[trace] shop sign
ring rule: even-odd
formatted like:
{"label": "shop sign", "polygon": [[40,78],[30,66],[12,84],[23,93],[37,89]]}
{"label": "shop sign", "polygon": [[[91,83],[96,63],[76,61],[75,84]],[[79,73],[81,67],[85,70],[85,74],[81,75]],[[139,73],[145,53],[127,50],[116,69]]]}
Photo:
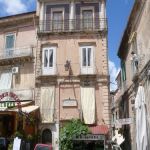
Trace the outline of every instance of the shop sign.
{"label": "shop sign", "polygon": [[16,106],[15,104],[17,101],[17,105],[20,105],[20,100],[16,94],[11,92],[6,92],[1,94],[0,95],[0,108],[4,108],[15,107]]}
{"label": "shop sign", "polygon": [[20,100],[16,94],[11,92],[4,92],[6,93],[2,93],[0,96],[0,102],[3,98],[8,97],[10,97],[14,99],[16,101],[20,101]]}
{"label": "shop sign", "polygon": [[4,108],[7,107],[7,108],[11,107],[15,107],[15,102],[10,102],[12,101],[8,102],[5,102],[5,101],[2,103],[0,103],[0,107]]}
{"label": "shop sign", "polygon": [[63,101],[63,107],[76,107],[77,105],[77,100],[75,99],[66,99],[64,100]]}
{"label": "shop sign", "polygon": [[74,137],[73,140],[80,141],[104,141],[105,140],[105,136],[103,135],[96,135],[92,134],[88,134],[86,135],[82,135]]}
{"label": "shop sign", "polygon": [[116,124],[123,125],[128,125],[133,123],[133,119],[131,118],[123,118],[125,119],[120,119],[116,120]]}

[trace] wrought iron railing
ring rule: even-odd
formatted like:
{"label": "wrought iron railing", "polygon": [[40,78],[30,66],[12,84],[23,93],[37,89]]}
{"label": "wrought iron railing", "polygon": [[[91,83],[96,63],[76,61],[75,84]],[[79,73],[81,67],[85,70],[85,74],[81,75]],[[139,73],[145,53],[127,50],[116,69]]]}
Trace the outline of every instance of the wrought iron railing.
{"label": "wrought iron railing", "polygon": [[2,50],[0,51],[4,51],[0,53],[0,60],[9,59],[23,57],[27,57],[28,56],[32,57],[33,55],[33,49],[30,47],[25,47],[21,48],[7,49]]}
{"label": "wrought iron railing", "polygon": [[101,31],[105,30],[106,32],[107,28],[107,19],[105,18],[102,19],[98,18],[93,19],[95,20],[91,19],[75,19],[69,20],[71,19],[67,20],[68,19],[64,20],[43,20],[39,22],[38,33],[49,32],[47,33],[64,32],[71,32],[88,31]]}

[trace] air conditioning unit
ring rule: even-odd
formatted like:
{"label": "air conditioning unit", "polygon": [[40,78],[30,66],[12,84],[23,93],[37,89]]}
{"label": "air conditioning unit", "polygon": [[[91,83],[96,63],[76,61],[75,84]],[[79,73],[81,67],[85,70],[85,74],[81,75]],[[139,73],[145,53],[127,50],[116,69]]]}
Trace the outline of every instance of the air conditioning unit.
{"label": "air conditioning unit", "polygon": [[19,72],[19,67],[13,67],[12,70],[12,74],[18,74]]}

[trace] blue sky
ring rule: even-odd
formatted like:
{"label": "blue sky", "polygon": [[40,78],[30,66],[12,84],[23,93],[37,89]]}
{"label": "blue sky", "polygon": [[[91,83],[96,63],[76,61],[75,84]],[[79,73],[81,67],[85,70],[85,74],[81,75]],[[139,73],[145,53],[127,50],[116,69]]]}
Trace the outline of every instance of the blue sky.
{"label": "blue sky", "polygon": [[[134,0],[107,0],[107,7],[108,27],[108,39],[109,59],[109,69],[111,77],[111,79],[110,77],[111,82],[115,83],[115,78],[118,71],[120,67],[119,68],[120,64],[117,54],[118,48],[125,28],[127,23],[128,17],[129,15],[134,2]],[[0,0],[0,17],[25,12],[31,11],[36,9],[36,0]],[[115,84],[111,84],[111,88],[112,90],[116,88],[116,86]]]}
{"label": "blue sky", "polygon": [[134,0],[107,0],[107,8],[108,26],[108,40],[109,58],[109,71],[111,76],[110,77],[111,82],[115,84],[111,84],[111,88],[113,91],[116,87],[116,83],[115,80],[116,74],[117,74],[120,67],[120,61],[117,55],[118,48],[120,44],[122,36],[124,32],[128,19],[129,16],[134,3]]}

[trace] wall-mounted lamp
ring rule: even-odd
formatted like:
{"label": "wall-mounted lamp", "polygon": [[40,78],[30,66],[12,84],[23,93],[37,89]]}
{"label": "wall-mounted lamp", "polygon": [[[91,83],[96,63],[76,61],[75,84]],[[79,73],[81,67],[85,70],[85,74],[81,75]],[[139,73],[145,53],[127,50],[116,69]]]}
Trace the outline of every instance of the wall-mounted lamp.
{"label": "wall-mounted lamp", "polygon": [[132,58],[133,62],[134,60],[135,66],[138,70],[139,59],[137,54],[133,51],[131,52]]}
{"label": "wall-mounted lamp", "polygon": [[71,61],[67,60],[66,61],[66,62],[64,66],[65,67],[65,71],[69,71],[71,68]]}

